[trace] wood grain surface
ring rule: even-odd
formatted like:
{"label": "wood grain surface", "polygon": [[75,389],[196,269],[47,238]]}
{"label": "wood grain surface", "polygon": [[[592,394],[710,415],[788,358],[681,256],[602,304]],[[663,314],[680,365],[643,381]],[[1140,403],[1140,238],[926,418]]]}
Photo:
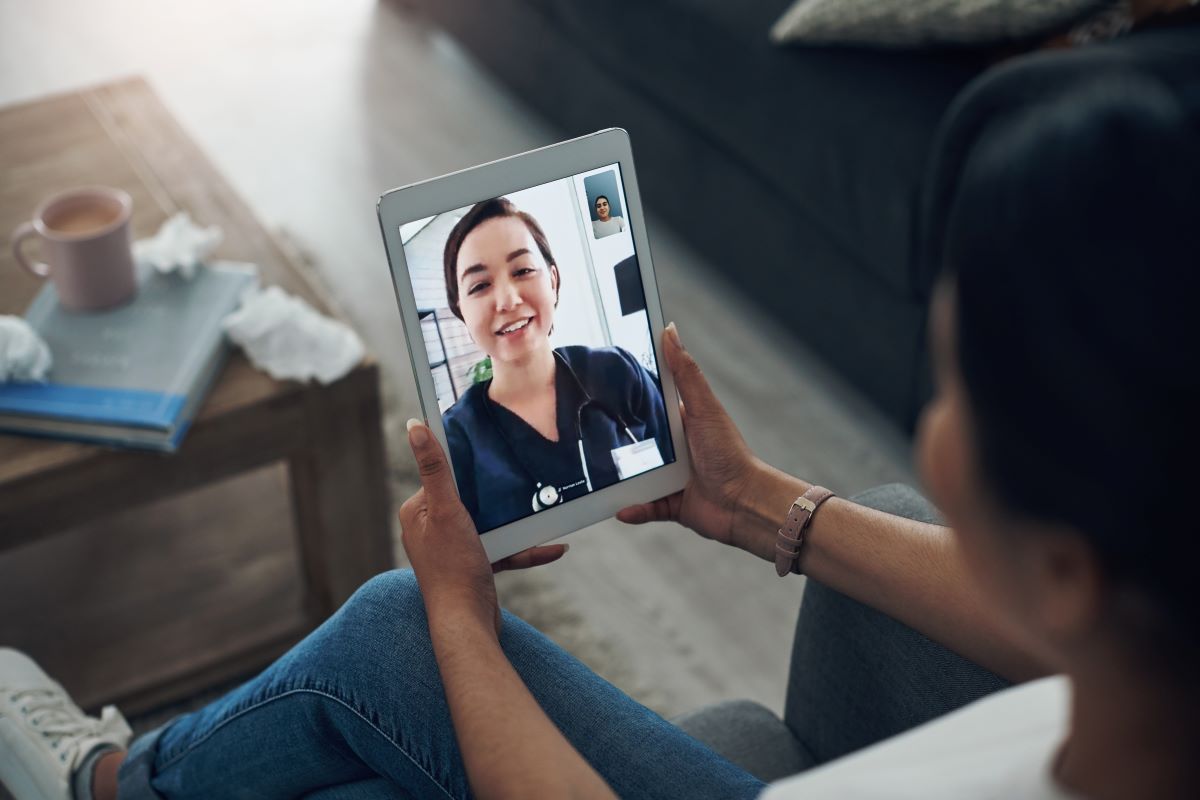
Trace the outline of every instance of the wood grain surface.
{"label": "wood grain surface", "polygon": [[[273,380],[235,353],[218,380],[176,454],[125,451],[72,442],[0,435],[0,641],[29,650],[88,706],[119,699],[128,712],[148,707],[262,665],[337,608],[364,580],[394,564],[377,364],[369,359],[330,386]],[[123,188],[134,198],[133,236],[150,236],[169,215],[186,209],[198,223],[220,225],[225,238],[215,256],[258,264],[263,285],[278,285],[328,314],[329,305],[170,115],[144,80],[135,78],[0,109],[0,228],[10,229],[31,216],[41,198],[73,186],[99,184]],[[21,314],[41,284],[19,268],[7,246],[0,254],[0,313]],[[277,478],[264,484],[264,470]]]}

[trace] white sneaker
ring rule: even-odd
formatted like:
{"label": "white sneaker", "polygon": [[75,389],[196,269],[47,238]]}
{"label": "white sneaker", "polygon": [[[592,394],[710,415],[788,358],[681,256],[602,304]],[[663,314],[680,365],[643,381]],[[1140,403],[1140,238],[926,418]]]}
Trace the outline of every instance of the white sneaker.
{"label": "white sneaker", "polygon": [[112,706],[104,707],[101,719],[86,716],[75,704],[63,688],[46,675],[34,661],[21,652],[8,648],[0,648],[0,780],[17,800],[72,800],[72,774],[94,747],[106,743],[124,749],[129,742],[131,731],[121,714]]}

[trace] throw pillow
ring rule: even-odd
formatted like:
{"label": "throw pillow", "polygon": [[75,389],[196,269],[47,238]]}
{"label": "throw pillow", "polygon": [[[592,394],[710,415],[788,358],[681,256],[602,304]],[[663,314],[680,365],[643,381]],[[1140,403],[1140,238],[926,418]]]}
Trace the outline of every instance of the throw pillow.
{"label": "throw pillow", "polygon": [[974,45],[996,43],[1052,34],[1116,4],[1117,0],[797,0],[772,27],[771,37],[776,43],[797,42],[902,47],[930,45]]}

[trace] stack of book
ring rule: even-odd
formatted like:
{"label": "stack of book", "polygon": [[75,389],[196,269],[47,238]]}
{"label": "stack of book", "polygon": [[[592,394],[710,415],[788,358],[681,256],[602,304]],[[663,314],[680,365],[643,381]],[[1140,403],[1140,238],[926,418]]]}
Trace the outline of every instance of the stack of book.
{"label": "stack of book", "polygon": [[190,281],[176,275],[149,274],[141,281],[136,299],[123,307],[99,313],[68,312],[60,307],[53,286],[48,283],[35,298],[24,317],[48,344],[54,361],[47,383],[0,382],[0,431],[72,439],[165,451],[175,451],[229,353],[221,321],[238,306],[243,291],[256,282],[252,272],[214,267],[200,270]]}

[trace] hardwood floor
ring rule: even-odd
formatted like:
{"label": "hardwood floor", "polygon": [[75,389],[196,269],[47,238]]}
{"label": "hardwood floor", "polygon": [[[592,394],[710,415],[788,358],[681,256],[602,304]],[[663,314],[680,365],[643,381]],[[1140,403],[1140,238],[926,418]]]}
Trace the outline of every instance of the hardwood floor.
{"label": "hardwood floor", "polygon": [[[281,228],[309,257],[384,367],[392,420],[419,414],[375,213],[377,195],[390,187],[553,142],[558,136],[468,60],[449,39],[388,4],[362,0],[240,3],[222,0],[185,5],[133,0],[88,4],[57,0],[28,4],[0,0],[0,104],[136,73],[146,75],[168,106],[266,225]],[[574,535],[570,556],[541,575],[553,598],[572,608],[619,653],[633,679],[649,688],[655,707],[667,715],[726,698],[749,697],[779,711],[801,582],[776,579],[770,566],[665,525],[636,530],[609,521]],[[665,308],[756,452],[783,469],[823,483],[845,495],[885,481],[914,481],[904,440],[811,356],[795,348],[705,272],[702,259],[650,216],[650,230]],[[414,486],[404,453],[393,453],[403,485]]]}

